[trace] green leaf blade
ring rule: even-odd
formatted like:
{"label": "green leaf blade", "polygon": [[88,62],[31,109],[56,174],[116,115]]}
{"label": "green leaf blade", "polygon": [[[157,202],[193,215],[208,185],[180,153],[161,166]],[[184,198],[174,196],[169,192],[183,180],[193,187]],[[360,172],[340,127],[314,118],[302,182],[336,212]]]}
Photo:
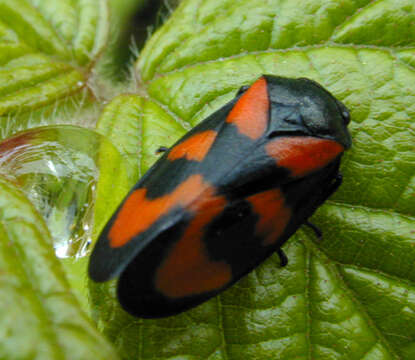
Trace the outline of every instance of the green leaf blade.
{"label": "green leaf blade", "polygon": [[371,3],[353,16],[347,23],[337,29],[332,38],[335,41],[341,43],[364,44],[369,45],[394,47],[405,46],[414,46],[415,42],[415,35],[413,29],[415,18],[415,3],[411,0],[405,0],[397,2],[392,0],[382,0]]}
{"label": "green leaf blade", "polygon": [[0,214],[1,218],[0,235],[0,272],[1,276],[0,287],[3,300],[0,304],[2,336],[0,342],[0,356],[11,360],[18,359],[91,359],[117,359],[116,355],[109,345],[97,332],[83,313],[70,291],[61,267],[52,251],[50,235],[42,219],[20,192],[3,180],[0,180]]}
{"label": "green leaf blade", "polygon": [[345,266],[342,270],[346,281],[350,287],[355,293],[360,302],[366,307],[368,313],[378,329],[384,333],[388,342],[394,350],[400,357],[409,359],[415,356],[415,349],[413,345],[415,337],[414,316],[415,318],[414,307],[415,294],[413,285],[402,284],[400,279],[393,278],[376,272]]}
{"label": "green leaf blade", "polygon": [[[137,69],[142,75],[145,81],[150,80],[157,73],[165,73],[185,67],[189,65],[234,56],[240,56],[251,52],[268,51],[275,49],[285,49],[301,46],[318,45],[329,41],[338,28],[345,23],[348,17],[369,3],[369,0],[341,1],[308,0],[282,1],[275,0],[266,2],[248,0],[232,1],[223,1],[213,0],[199,4],[194,1],[185,1],[176,11],[176,16],[170,19],[166,24],[148,43],[137,64]],[[175,32],[180,28],[180,36]]]}
{"label": "green leaf blade", "polygon": [[78,6],[80,10],[78,17],[78,30],[73,42],[73,46],[74,52],[79,64],[86,65],[93,61],[102,50],[106,42],[108,30],[108,17],[109,17],[106,0],[98,2],[91,0],[78,0]]}
{"label": "green leaf blade", "polygon": [[69,56],[69,50],[59,38],[58,35],[32,4],[25,0],[15,0],[12,2],[6,0],[2,0],[0,3],[0,20],[14,31],[19,39],[34,49],[46,54],[57,55],[60,57],[65,58]]}
{"label": "green leaf blade", "polygon": [[108,13],[106,1],[97,2],[90,0],[45,2],[36,0],[1,0],[0,5],[0,77],[1,81],[0,98],[0,113],[3,133],[7,135],[15,129],[26,129],[29,124],[28,119],[37,119],[30,122],[32,126],[41,122],[52,122],[50,118],[45,121],[44,114],[51,108],[68,104],[75,108],[77,102],[92,101],[91,93],[86,86],[90,76],[90,70],[106,43],[108,28]]}

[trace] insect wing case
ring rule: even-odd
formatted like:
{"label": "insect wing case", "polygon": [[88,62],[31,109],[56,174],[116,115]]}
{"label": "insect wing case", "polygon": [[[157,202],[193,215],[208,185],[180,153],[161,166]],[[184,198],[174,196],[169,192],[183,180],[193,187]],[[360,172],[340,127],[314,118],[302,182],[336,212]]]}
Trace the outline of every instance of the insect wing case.
{"label": "insect wing case", "polygon": [[247,89],[241,89],[236,98],[211,115],[182,138],[160,159],[134,187],[105,227],[91,256],[89,270],[91,278],[96,281],[104,281],[121,274],[118,284],[118,297],[123,307],[134,315],[142,317],[160,317],[176,314],[201,303],[228,287],[250,271],[284,243],[339,186],[339,165],[342,152],[351,146],[351,139],[347,129],[350,118],[346,107],[318,84],[308,79],[291,79],[264,75]]}

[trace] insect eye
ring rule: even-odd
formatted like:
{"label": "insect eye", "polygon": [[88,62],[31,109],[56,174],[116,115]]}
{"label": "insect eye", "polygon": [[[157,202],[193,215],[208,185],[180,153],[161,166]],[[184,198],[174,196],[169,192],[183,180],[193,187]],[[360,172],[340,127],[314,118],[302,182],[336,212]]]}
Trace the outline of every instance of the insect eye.
{"label": "insect eye", "polygon": [[350,114],[348,111],[344,110],[342,113],[342,115],[345,125],[348,125],[350,122],[351,121]]}

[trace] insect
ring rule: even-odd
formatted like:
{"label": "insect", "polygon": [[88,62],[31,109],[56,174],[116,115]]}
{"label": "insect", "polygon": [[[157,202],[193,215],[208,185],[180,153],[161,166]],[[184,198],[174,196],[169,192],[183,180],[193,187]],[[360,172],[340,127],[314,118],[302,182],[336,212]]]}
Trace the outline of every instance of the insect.
{"label": "insect", "polygon": [[102,282],[118,276],[117,293],[119,301],[124,309],[135,316],[146,318],[164,317],[180,313],[209,299],[230,286],[257,266],[275,251],[279,254],[282,267],[288,262],[280,246],[303,224],[310,224],[306,221],[315,211],[341,184],[339,169],[342,154],[352,145],[347,126],[351,120],[347,108],[316,82],[304,78],[294,79],[264,75],[248,87],[242,87],[234,99],[215,112],[194,128],[169,149],[161,148],[163,155],[132,189],[104,228],[91,255],[88,272],[94,281]]}

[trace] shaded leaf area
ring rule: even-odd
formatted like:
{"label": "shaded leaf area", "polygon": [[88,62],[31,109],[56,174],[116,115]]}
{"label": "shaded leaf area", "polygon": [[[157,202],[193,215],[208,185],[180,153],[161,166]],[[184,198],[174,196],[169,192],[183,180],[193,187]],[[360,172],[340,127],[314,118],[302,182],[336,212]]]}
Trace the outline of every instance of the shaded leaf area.
{"label": "shaded leaf area", "polygon": [[132,65],[146,42],[151,36],[167,19],[172,14],[173,9],[177,7],[180,0],[125,0],[121,1],[117,0],[108,0],[109,6],[110,27],[108,40],[102,56],[99,60],[97,68],[101,75],[112,80],[116,83],[127,81],[131,75]]}
{"label": "shaded leaf area", "polygon": [[2,138],[19,129],[27,128],[29,120],[19,118],[35,110],[43,110],[43,117],[55,114],[57,107],[72,107],[88,98],[86,83],[88,79],[88,70],[102,49],[106,41],[108,23],[106,2],[102,1],[82,0],[71,1],[65,0],[50,2],[35,0],[0,0],[0,115]]}
{"label": "shaded leaf area", "polygon": [[107,45],[104,50],[102,56],[99,60],[98,67],[103,76],[108,77],[117,81],[126,80],[128,73],[128,66],[134,56],[132,46],[132,38],[135,27],[132,21],[134,14],[141,13],[149,2],[148,0],[126,0],[122,1],[116,0],[109,0],[109,28]]}
{"label": "shaded leaf area", "polygon": [[96,330],[87,317],[80,309],[79,305],[72,294],[61,267],[52,250],[50,235],[42,218],[20,191],[4,180],[0,180],[0,288],[1,296],[0,309],[1,315],[0,357],[4,359],[60,359],[114,359],[118,358],[111,346]]}
{"label": "shaded leaf area", "polygon": [[[351,109],[352,121],[349,127],[353,138],[353,147],[345,154],[342,166],[344,182],[341,188],[311,219],[323,230],[323,240],[318,243],[312,233],[300,231],[285,247],[289,258],[289,267],[280,270],[278,256],[273,256],[256,270],[220,296],[180,316],[157,320],[133,319],[120,309],[115,299],[113,282],[99,286],[91,284],[91,294],[99,327],[113,340],[125,359],[310,359],[413,359],[415,355],[415,333],[412,329],[413,317],[411,292],[415,284],[413,267],[415,263],[415,126],[415,33],[411,30],[414,20],[415,1],[330,1],[310,0],[306,1],[272,0],[266,1],[184,0],[171,18],[150,40],[141,55],[136,68],[147,94],[146,98],[133,95],[116,98],[107,108],[109,118],[102,117],[99,125],[133,166],[131,184],[158,158],[154,151],[160,146],[170,146],[186,131],[230,100],[240,86],[250,84],[262,74],[311,78],[322,84]],[[121,200],[126,191],[110,194]]]}

